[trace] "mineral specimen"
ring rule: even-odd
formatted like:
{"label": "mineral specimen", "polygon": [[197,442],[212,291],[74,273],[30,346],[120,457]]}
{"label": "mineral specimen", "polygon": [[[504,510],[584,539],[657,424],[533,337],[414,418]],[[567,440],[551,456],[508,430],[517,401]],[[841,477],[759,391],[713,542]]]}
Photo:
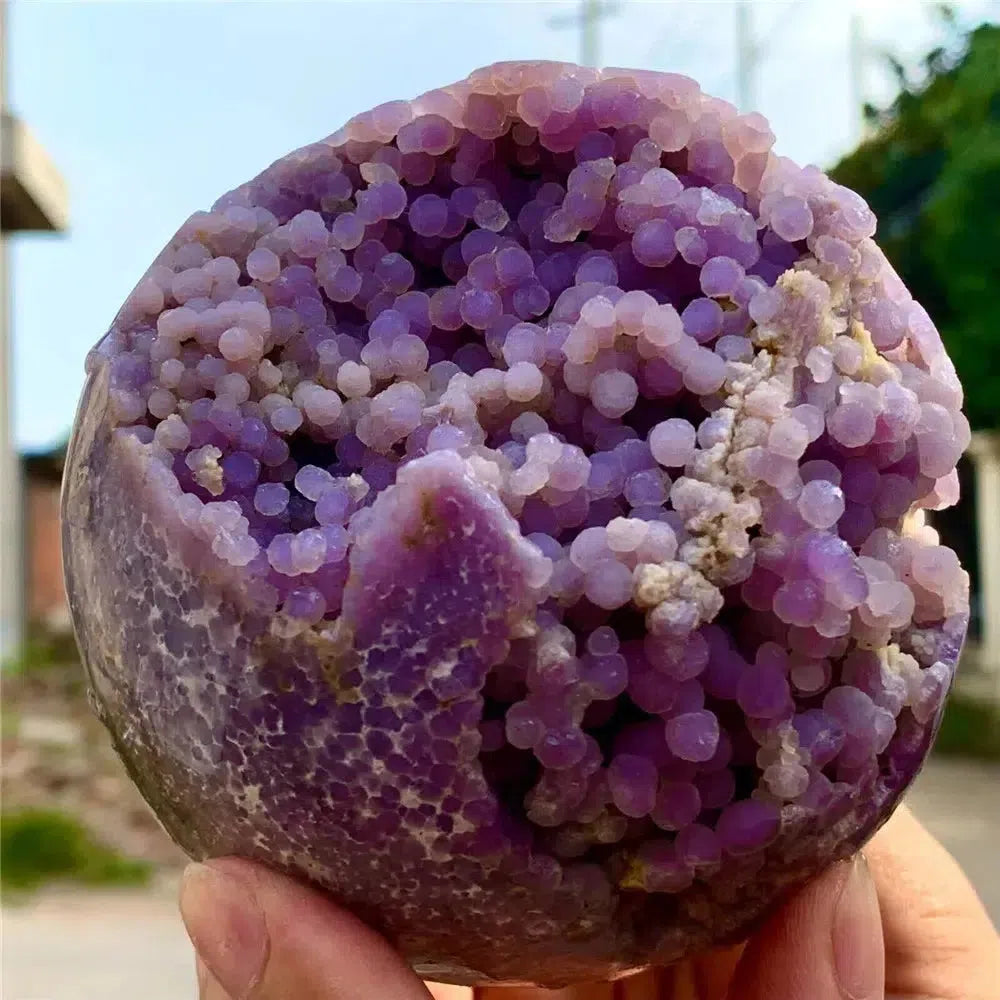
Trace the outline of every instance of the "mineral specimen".
{"label": "mineral specimen", "polygon": [[928,753],[967,624],[967,576],[922,516],[956,500],[956,461],[970,438],[959,385],[934,326],[873,243],[876,221],[861,197],[773,153],[770,128],[674,74],[510,62],[480,70],[459,84],[363,113],[330,138],[292,153],[184,224],[144,276],[91,356],[64,488],[68,589],[96,706],[137,783],[173,836],[193,857],[245,854],[314,881],[385,932],[425,976],[462,982],[497,980],[552,984],[619,974],[745,934],[785,891],[857,848],[887,816]]}

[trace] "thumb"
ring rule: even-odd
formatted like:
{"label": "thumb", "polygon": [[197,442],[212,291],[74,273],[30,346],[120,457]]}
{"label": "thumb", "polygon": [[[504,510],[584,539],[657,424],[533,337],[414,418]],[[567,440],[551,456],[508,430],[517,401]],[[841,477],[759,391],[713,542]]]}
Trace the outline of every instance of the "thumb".
{"label": "thumb", "polygon": [[749,942],[734,973],[728,1000],[883,1000],[885,956],[878,898],[866,861],[860,855],[853,860],[836,865],[789,900]]}
{"label": "thumb", "polygon": [[866,847],[881,902],[887,959],[887,989],[893,997],[930,997],[996,1000],[1000,981],[1000,938],[968,878],[945,848],[923,827],[904,804]]}
{"label": "thumb", "polygon": [[182,878],[180,898],[181,916],[198,955],[199,986],[202,1000],[372,1000],[429,1000],[430,995],[414,973],[380,936],[315,890],[257,864],[236,859],[223,859],[189,865]]}

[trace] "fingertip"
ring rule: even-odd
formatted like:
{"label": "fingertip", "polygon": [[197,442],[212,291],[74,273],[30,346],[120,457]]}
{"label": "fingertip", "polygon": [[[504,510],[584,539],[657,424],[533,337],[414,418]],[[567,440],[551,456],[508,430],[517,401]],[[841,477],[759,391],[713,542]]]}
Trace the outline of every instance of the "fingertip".
{"label": "fingertip", "polygon": [[205,996],[213,995],[208,980],[213,979],[239,1000],[248,995],[263,974],[269,947],[266,919],[251,882],[241,873],[211,864],[193,863],[187,866],[182,876],[179,894],[179,908],[183,922],[205,972],[199,971],[199,986]]}
{"label": "fingertip", "polygon": [[335,997],[339,1000],[370,1000],[373,996],[390,1000],[428,1000],[430,995],[423,983],[384,938],[320,890],[260,864],[242,859],[229,857],[211,860],[201,866],[249,888],[265,919],[269,949],[266,964],[258,986],[249,994],[255,1000],[269,1000],[294,996],[299,1000]]}
{"label": "fingertip", "polygon": [[852,1000],[875,1000],[884,993],[885,969],[885,953],[879,905],[875,884],[863,854],[859,854],[852,861],[842,885],[835,906],[831,935],[835,976],[841,995]]}
{"label": "fingertip", "polygon": [[474,1000],[474,992],[472,988],[467,987],[429,982],[425,984],[433,1000]]}
{"label": "fingertip", "polygon": [[196,959],[196,971],[199,1000],[233,1000],[230,994],[226,992],[218,981],[210,972],[199,955]]}
{"label": "fingertip", "polygon": [[944,996],[953,983],[962,983],[963,997],[994,1000],[1000,980],[1000,936],[975,888],[955,858],[904,803],[865,848],[878,893],[889,966],[887,990],[894,995]]}
{"label": "fingertip", "polygon": [[728,1000],[871,1000],[878,1000],[884,992],[884,955],[878,907],[873,885],[864,864],[854,860],[837,863],[792,896],[748,943],[733,976]]}

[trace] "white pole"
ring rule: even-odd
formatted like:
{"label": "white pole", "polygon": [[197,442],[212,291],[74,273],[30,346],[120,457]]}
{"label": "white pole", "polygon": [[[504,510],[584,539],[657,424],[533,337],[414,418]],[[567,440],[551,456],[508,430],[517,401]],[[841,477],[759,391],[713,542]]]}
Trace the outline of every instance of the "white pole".
{"label": "white pole", "polygon": [[581,47],[580,51],[581,65],[592,67],[597,67],[599,58],[598,47],[598,33],[597,22],[600,16],[599,0],[583,0],[583,7],[580,18],[581,36]]}
{"label": "white pole", "polygon": [[580,63],[585,66],[598,67],[600,56],[599,48],[600,20],[618,13],[618,0],[580,0],[578,12],[568,16],[560,15],[550,18],[547,23],[553,27],[579,26],[580,34]]}
{"label": "white pole", "polygon": [[22,643],[24,610],[23,601],[22,488],[20,463],[12,432],[12,402],[10,367],[8,272],[8,254],[6,236],[0,236],[0,663],[4,663],[16,655]]}
{"label": "white pole", "polygon": [[864,116],[864,106],[867,99],[867,73],[868,50],[865,37],[863,15],[857,10],[853,10],[849,19],[849,52],[848,56],[849,88],[849,98],[851,103],[852,131],[856,142],[863,140],[868,132],[868,126]]}
{"label": "white pole", "polygon": [[[20,463],[12,428],[13,412],[10,335],[9,331],[10,309],[7,240],[0,223],[0,664],[16,655],[23,639],[24,602],[23,591],[22,487]],[[0,109],[6,111],[6,2],[0,0]]]}
{"label": "white pole", "polygon": [[993,673],[1000,699],[1000,432],[981,432],[974,435],[968,453],[974,464],[976,511],[976,530],[980,569],[979,587],[981,632],[980,649],[982,667]]}
{"label": "white pole", "polygon": [[756,110],[756,98],[755,87],[760,51],[754,37],[752,0],[736,0],[736,22],[737,102],[741,111],[746,112]]}

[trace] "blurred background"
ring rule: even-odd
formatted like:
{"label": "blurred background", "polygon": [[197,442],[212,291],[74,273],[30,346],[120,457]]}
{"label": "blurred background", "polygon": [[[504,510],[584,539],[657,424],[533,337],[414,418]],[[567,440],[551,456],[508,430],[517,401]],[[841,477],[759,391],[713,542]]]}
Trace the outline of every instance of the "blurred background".
{"label": "blurred background", "polygon": [[195,995],[189,955],[172,897],[181,860],[129,783],[87,706],[71,636],[60,568],[58,494],[65,444],[82,378],[84,357],[145,268],[183,219],[289,150],[332,132],[355,112],[461,78],[475,67],[502,59],[546,58],[686,72],[707,91],[770,118],[780,153],[824,168],[868,199],[880,219],[878,241],[939,326],[964,383],[975,439],[960,467],[963,500],[933,522],[972,574],[973,628],[934,757],[911,792],[910,803],[959,858],[1000,921],[1000,300],[1000,2],[850,4],[847,0],[712,2],[430,0],[275,2],[61,2],[1,0],[0,84],[2,177],[0,279],[0,625],[3,954],[1,994],[10,1000],[164,1000]]}

